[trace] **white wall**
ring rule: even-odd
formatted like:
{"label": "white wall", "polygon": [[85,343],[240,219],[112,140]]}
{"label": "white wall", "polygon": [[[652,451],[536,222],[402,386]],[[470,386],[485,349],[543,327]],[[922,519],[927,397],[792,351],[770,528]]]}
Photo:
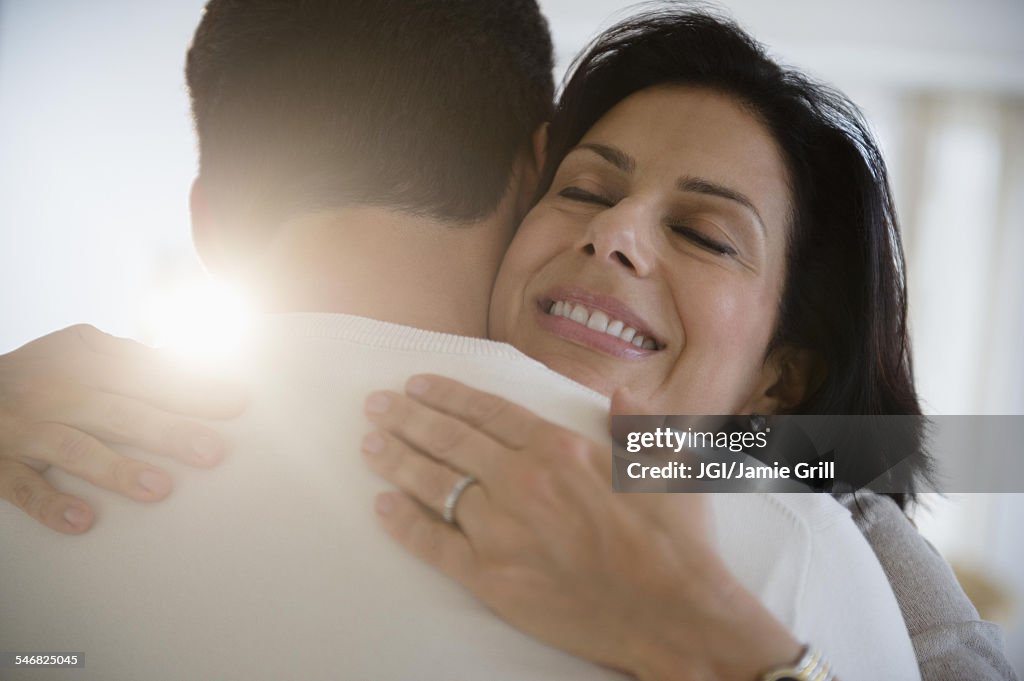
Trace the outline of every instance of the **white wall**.
{"label": "white wall", "polygon": [[182,75],[185,48],[200,14],[201,0],[164,2],[47,0],[7,2],[0,6],[0,322],[0,351],[6,351],[49,330],[85,320],[127,336],[138,333],[137,319],[165,262],[191,257],[186,193],[195,168],[194,148]]}

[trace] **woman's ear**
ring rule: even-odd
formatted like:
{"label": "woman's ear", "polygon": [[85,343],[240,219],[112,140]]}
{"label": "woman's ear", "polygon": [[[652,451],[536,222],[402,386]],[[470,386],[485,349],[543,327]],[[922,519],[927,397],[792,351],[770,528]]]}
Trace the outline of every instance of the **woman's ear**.
{"label": "woman's ear", "polygon": [[776,414],[790,411],[804,402],[824,381],[827,371],[824,361],[814,351],[788,346],[783,346],[772,351],[764,364],[761,380],[742,413],[751,414]]}

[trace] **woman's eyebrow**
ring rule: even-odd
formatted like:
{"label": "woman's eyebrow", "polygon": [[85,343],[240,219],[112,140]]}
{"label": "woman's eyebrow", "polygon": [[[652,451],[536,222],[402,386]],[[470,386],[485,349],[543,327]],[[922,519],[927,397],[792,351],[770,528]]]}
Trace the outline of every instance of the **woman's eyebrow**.
{"label": "woman's eyebrow", "polygon": [[588,150],[598,155],[620,170],[628,174],[632,174],[634,172],[636,165],[635,159],[619,149],[602,144],[594,143],[584,143],[577,146],[574,150]]}
{"label": "woman's eyebrow", "polygon": [[747,196],[731,188],[703,178],[690,176],[684,176],[677,180],[676,187],[679,191],[688,192],[693,192],[723,198],[738,203],[753,213],[763,234],[766,230],[764,222],[756,208]]}

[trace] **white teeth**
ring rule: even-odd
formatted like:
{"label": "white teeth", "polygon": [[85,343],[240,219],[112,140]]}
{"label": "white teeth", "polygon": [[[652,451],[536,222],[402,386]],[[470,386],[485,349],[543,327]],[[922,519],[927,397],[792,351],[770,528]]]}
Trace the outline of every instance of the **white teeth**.
{"label": "white teeth", "polygon": [[635,329],[626,325],[620,320],[613,320],[605,313],[598,310],[591,312],[585,306],[565,301],[555,301],[548,310],[549,315],[564,317],[589,328],[609,335],[618,338],[639,348],[651,350],[657,350],[657,345],[655,341],[637,333]]}
{"label": "white teeth", "polygon": [[590,316],[590,317],[586,324],[588,328],[605,333],[608,327],[609,321],[607,315],[600,311],[594,311]]}

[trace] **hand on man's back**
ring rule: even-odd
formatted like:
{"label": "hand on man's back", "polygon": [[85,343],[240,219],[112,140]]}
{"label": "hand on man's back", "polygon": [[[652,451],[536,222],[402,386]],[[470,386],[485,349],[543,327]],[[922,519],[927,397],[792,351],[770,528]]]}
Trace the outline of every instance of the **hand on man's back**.
{"label": "hand on man's back", "polygon": [[172,485],[171,477],[160,468],[119,454],[109,445],[124,444],[199,467],[210,467],[221,461],[228,446],[215,431],[192,419],[228,419],[243,412],[246,400],[238,386],[187,375],[168,361],[159,351],[139,343],[106,334],[91,326],[76,325],[40,338],[0,357],[0,498],[9,501],[46,526],[61,533],[78,534],[91,528],[96,515],[85,501],[55,489],[42,475],[52,465],[100,487],[141,502],[157,501],[169,495]]}

